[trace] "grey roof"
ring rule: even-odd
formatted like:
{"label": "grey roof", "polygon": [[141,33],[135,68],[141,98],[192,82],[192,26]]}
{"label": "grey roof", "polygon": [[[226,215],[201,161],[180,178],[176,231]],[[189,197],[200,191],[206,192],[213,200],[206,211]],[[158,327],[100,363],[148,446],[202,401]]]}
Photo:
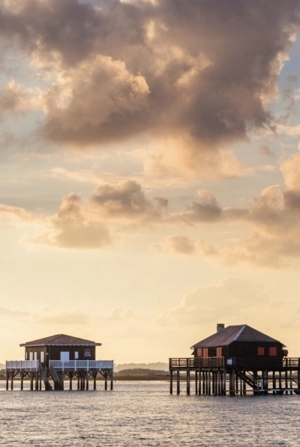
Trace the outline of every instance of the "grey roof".
{"label": "grey roof", "polygon": [[101,343],[97,343],[93,341],[88,340],[63,334],[54,335],[21,344],[19,345],[27,347],[32,346],[32,347],[39,346],[62,346],[66,345],[81,346],[101,346]]}
{"label": "grey roof", "polygon": [[266,343],[273,342],[279,343],[284,346],[281,342],[247,325],[232,325],[234,326],[229,326],[214,334],[197,343],[191,347],[191,349],[217,347],[227,346],[236,341],[243,342],[259,342]]}

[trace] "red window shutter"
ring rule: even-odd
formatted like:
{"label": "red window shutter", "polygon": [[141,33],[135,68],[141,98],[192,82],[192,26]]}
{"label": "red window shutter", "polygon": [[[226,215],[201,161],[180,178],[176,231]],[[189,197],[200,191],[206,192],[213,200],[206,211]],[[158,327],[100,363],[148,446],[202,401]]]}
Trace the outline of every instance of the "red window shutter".
{"label": "red window shutter", "polygon": [[263,347],[258,347],[257,354],[259,356],[264,356],[265,354],[265,348]]}
{"label": "red window shutter", "polygon": [[277,356],[277,347],[269,347],[269,356]]}

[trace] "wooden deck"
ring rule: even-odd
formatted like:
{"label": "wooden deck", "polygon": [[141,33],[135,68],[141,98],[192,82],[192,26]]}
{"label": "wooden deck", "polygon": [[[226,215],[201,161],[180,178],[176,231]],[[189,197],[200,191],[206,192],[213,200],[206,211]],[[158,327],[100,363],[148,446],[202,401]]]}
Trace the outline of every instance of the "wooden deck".
{"label": "wooden deck", "polygon": [[173,383],[175,378],[176,386],[176,393],[180,395],[181,387],[181,383],[184,382],[186,387],[186,393],[190,395],[192,385],[196,395],[228,395],[265,394],[290,394],[294,393],[299,394],[300,372],[300,358],[280,358],[276,357],[272,358],[235,358],[213,357],[202,358],[198,357],[191,357],[189,358],[169,358],[170,384],[170,393],[173,394]]}
{"label": "wooden deck", "polygon": [[108,390],[108,380],[110,380],[110,389],[113,390],[113,380],[114,362],[111,360],[78,360],[62,362],[63,361],[50,360],[48,367],[43,365],[37,360],[29,361],[6,361],[6,389],[8,390],[10,385],[10,389],[14,390],[14,378],[20,379],[20,389],[23,390],[24,386],[24,379],[30,380],[30,390],[40,390],[44,388],[46,390],[63,390],[65,385],[65,381],[69,380],[69,389],[73,390],[73,379],[77,380],[77,390],[88,390],[91,379],[93,382],[93,389],[96,390],[96,381],[98,374],[104,378],[104,389]]}

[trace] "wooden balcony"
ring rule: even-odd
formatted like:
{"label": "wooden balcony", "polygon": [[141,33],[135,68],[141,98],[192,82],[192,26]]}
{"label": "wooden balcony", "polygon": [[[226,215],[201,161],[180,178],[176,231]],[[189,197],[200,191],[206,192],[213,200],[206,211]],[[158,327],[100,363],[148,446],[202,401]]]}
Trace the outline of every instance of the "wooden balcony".
{"label": "wooden balcony", "polygon": [[244,371],[251,370],[280,370],[300,370],[300,358],[284,357],[263,357],[234,357],[230,358],[220,357],[207,357],[171,358],[169,360],[169,370],[183,370],[216,369],[221,369],[223,368],[230,371],[231,369],[244,370]]}
{"label": "wooden balcony", "polygon": [[54,360],[49,360],[49,366],[57,370],[64,371],[87,371],[96,370],[100,371],[105,370],[113,370],[114,366],[114,362],[110,360],[81,360],[65,361],[65,362]]}
{"label": "wooden balcony", "polygon": [[190,369],[193,370],[205,368],[215,368],[217,369],[224,368],[225,362],[224,357],[209,357],[205,358],[199,357],[192,357],[188,358],[169,358],[169,368],[178,370],[179,369],[186,370]]}
{"label": "wooden balcony", "polygon": [[9,371],[39,371],[39,361],[37,360],[32,360],[30,361],[6,361],[6,370]]}

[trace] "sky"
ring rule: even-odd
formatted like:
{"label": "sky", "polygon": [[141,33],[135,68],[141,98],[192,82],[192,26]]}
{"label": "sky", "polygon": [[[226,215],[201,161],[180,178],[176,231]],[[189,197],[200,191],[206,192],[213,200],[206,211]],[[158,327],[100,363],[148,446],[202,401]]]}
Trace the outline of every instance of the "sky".
{"label": "sky", "polygon": [[216,331],[216,324],[247,324],[285,344],[291,356],[300,356],[300,151],[300,0],[73,0],[0,0],[0,327],[0,362],[25,358],[20,343],[60,333],[76,336],[102,343],[97,349],[97,359],[114,359],[115,363],[168,361],[168,357],[189,357],[192,345]]}

